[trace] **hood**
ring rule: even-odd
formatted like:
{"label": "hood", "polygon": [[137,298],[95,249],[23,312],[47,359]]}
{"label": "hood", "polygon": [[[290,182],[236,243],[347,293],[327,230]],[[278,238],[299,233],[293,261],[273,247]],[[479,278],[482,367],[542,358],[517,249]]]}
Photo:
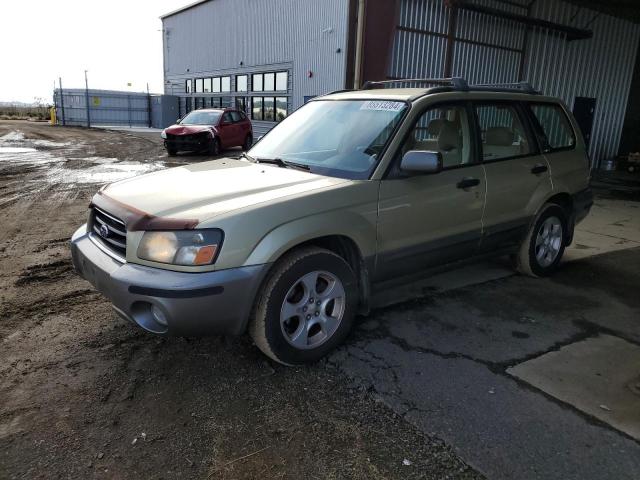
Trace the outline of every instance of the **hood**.
{"label": "hood", "polygon": [[322,176],[303,171],[264,164],[255,164],[247,161],[231,159],[219,159],[203,163],[173,168],[136,177],[106,186],[99,194],[109,198],[133,211],[152,216],[176,219],[188,219],[199,223],[207,219],[235,210],[266,202],[271,202],[286,196],[301,195],[315,190],[324,189],[350,181],[344,179]]}
{"label": "hood", "polygon": [[185,135],[198,133],[204,131],[209,131],[213,129],[213,126],[201,125],[173,125],[165,129],[165,133],[173,135]]}

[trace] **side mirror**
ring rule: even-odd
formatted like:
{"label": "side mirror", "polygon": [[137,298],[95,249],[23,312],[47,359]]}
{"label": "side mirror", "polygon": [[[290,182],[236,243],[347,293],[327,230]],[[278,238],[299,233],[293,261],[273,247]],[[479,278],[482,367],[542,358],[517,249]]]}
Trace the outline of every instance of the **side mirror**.
{"label": "side mirror", "polygon": [[400,168],[401,171],[411,174],[432,174],[439,173],[443,168],[442,154],[440,152],[426,151],[419,151],[413,150],[405,153],[401,161]]}
{"label": "side mirror", "polygon": [[176,120],[176,124],[180,124],[181,122],[181,118],[179,118]]}

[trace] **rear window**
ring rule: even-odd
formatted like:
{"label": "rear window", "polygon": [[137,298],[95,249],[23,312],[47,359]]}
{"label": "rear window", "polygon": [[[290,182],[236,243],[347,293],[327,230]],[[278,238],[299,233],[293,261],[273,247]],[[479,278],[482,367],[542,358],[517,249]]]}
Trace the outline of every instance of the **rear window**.
{"label": "rear window", "polygon": [[574,147],[576,143],[575,135],[565,112],[559,105],[553,104],[531,104],[530,107],[536,119],[543,134],[544,151],[552,150],[569,149]]}

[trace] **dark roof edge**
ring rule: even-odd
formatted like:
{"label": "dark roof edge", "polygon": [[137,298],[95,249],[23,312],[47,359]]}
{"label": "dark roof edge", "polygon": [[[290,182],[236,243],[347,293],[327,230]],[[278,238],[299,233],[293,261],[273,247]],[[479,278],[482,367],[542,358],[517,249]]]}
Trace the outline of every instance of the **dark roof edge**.
{"label": "dark roof edge", "polygon": [[178,9],[169,12],[159,17],[162,20],[169,17],[174,15],[185,11],[204,3],[211,1],[212,0],[198,0],[196,1]]}

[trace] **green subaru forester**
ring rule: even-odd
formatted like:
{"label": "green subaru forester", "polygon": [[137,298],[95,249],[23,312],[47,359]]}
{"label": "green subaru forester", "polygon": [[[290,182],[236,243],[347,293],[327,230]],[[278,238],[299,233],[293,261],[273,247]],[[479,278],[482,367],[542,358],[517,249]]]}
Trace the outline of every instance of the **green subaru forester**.
{"label": "green subaru forester", "polygon": [[314,99],[281,122],[239,159],[227,158],[164,170],[108,185],[93,196],[88,223],[77,230],[71,241],[75,269],[105,295],[122,317],[153,333],[187,335],[250,333],[259,349],[275,360],[290,365],[316,361],[346,339],[356,314],[366,314],[376,303],[376,293],[389,284],[412,280],[437,268],[492,255],[511,255],[517,270],[533,276],[546,276],[556,268],[567,245],[571,244],[575,224],[586,216],[592,204],[589,161],[584,141],[571,114],[559,99],[542,96],[525,84],[475,87],[457,79],[403,80],[405,84],[423,84],[425,88],[391,88],[395,81],[371,83],[361,90],[337,92]]}

